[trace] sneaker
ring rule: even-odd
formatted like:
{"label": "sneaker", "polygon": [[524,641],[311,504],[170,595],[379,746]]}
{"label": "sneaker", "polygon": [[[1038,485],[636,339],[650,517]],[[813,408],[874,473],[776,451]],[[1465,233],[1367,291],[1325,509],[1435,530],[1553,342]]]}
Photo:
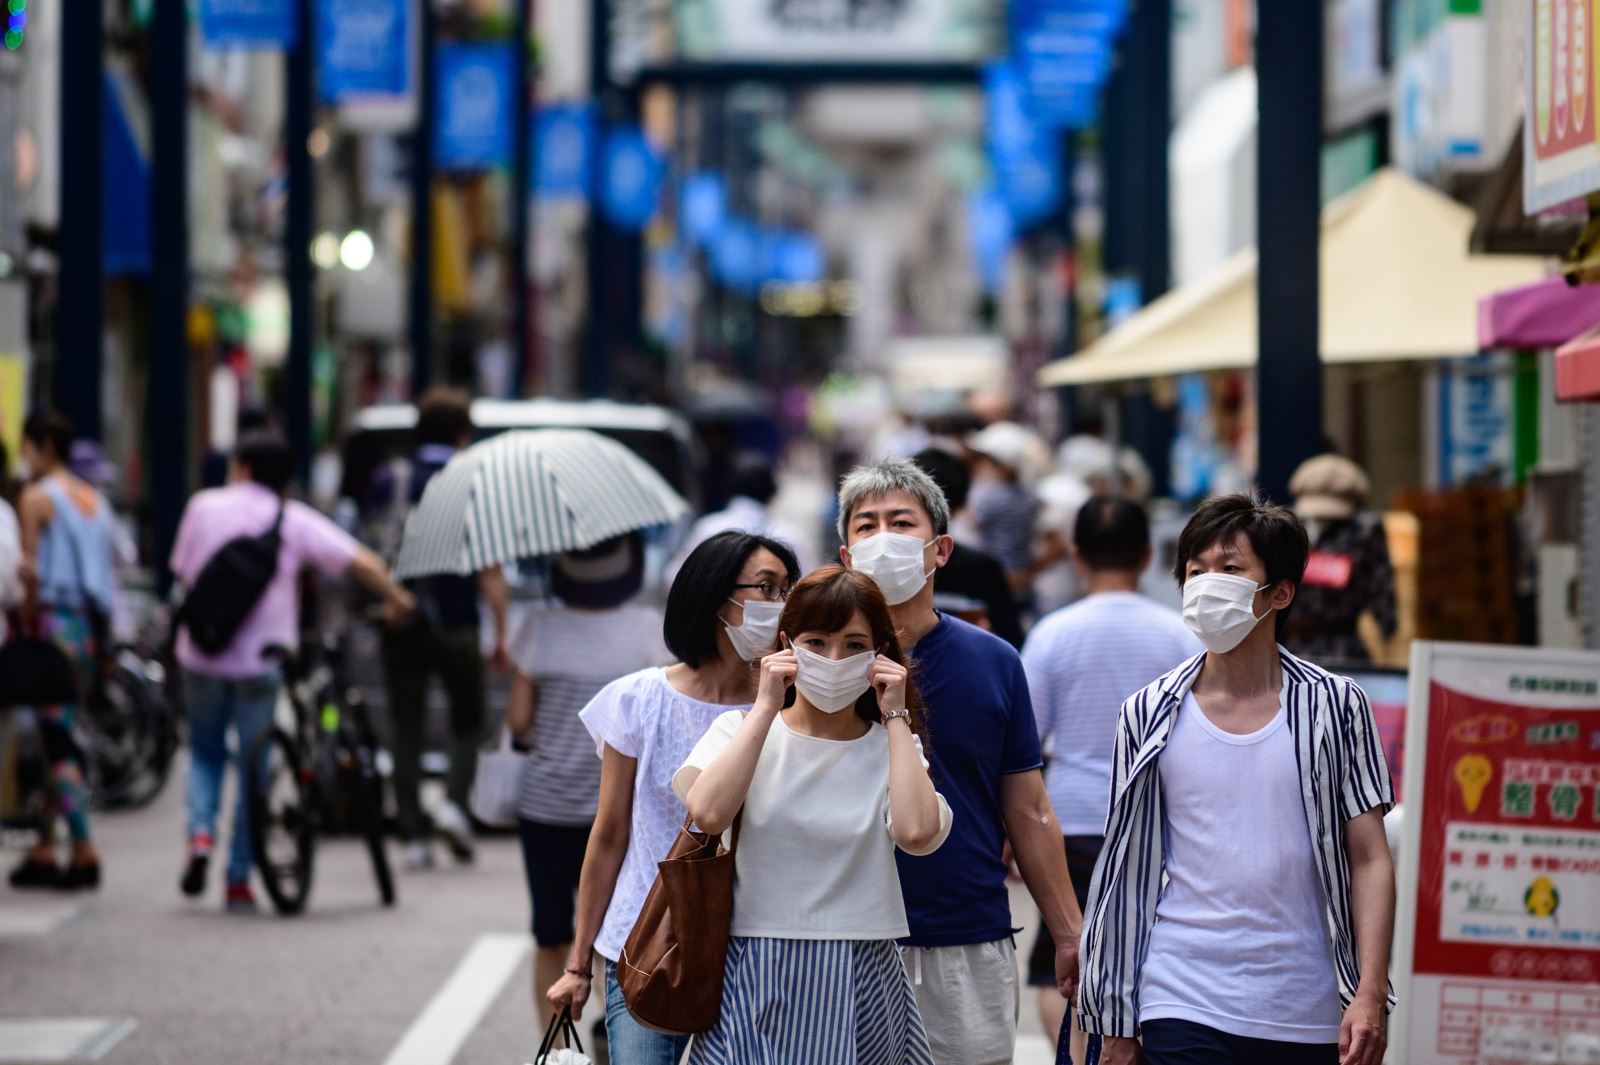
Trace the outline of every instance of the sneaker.
{"label": "sneaker", "polygon": [[403,844],[402,862],[403,868],[413,871],[431,869],[434,865],[434,857],[431,845],[427,840],[413,840]]}
{"label": "sneaker", "polygon": [[11,887],[17,889],[54,888],[61,886],[64,871],[51,862],[42,862],[29,857],[12,870],[8,879]]}
{"label": "sneaker", "polygon": [[243,914],[254,913],[258,911],[258,905],[251,886],[246,882],[229,883],[226,888],[225,907],[228,913]]}
{"label": "sneaker", "polygon": [[445,800],[434,810],[432,819],[436,830],[443,839],[457,862],[462,864],[471,863],[475,856],[473,835],[471,825],[467,817],[455,803]]}
{"label": "sneaker", "polygon": [[197,897],[204,893],[207,869],[213,846],[213,840],[210,834],[205,832],[196,832],[190,838],[187,850],[187,863],[179,885],[184,896]]}

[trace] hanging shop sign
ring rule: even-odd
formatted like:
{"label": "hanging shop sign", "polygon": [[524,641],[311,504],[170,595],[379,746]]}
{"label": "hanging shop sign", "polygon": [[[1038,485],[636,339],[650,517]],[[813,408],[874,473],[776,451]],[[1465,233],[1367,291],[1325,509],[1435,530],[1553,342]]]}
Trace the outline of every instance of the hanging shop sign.
{"label": "hanging shop sign", "polygon": [[1595,1061],[1600,1047],[1600,655],[1532,648],[1419,642],[1413,645],[1406,727],[1409,763],[1401,859],[1395,974],[1400,1007],[1391,1044],[1409,1065],[1476,1065],[1485,1061],[1570,1062]]}
{"label": "hanging shop sign", "polygon": [[604,153],[601,194],[603,207],[611,221],[619,227],[634,230],[642,229],[654,214],[666,166],[664,159],[638,126],[614,127],[607,135]]}
{"label": "hanging shop sign", "polygon": [[436,52],[435,150],[438,167],[448,171],[479,171],[505,164],[511,156],[511,120],[514,113],[513,58],[510,43],[441,45]]}
{"label": "hanging shop sign", "polygon": [[278,0],[200,0],[198,11],[202,42],[205,47],[217,49],[236,48],[288,48],[293,46],[297,38],[296,5]]}
{"label": "hanging shop sign", "polygon": [[1455,361],[1440,367],[1438,375],[1439,481],[1447,487],[1492,474],[1503,482],[1512,468],[1513,416],[1513,380],[1506,360],[1493,354]]}
{"label": "hanging shop sign", "polygon": [[534,192],[540,197],[551,200],[582,200],[587,198],[591,184],[590,175],[595,112],[590,104],[566,103],[540,106],[533,117],[535,146],[533,174]]}
{"label": "hanging shop sign", "polygon": [[1014,61],[1023,84],[1030,114],[1037,123],[1053,129],[1080,129],[1095,124],[1100,90],[1110,72],[1115,44],[1126,23],[1128,12],[1125,0],[1014,0],[1010,7],[1010,30]]}
{"label": "hanging shop sign", "polygon": [[714,275],[729,288],[738,292],[753,293],[758,289],[760,281],[760,232],[753,222],[735,217],[729,217],[711,248],[711,264]]}
{"label": "hanging shop sign", "polygon": [[1525,49],[1527,116],[1524,126],[1524,211],[1530,214],[1600,190],[1600,122],[1596,115],[1596,100],[1600,93],[1600,72],[1596,68],[1596,12],[1588,0],[1534,0],[1529,4],[1528,43]]}
{"label": "hanging shop sign", "polygon": [[723,225],[726,214],[726,184],[720,175],[708,172],[700,172],[688,176],[683,183],[680,195],[680,226],[684,235],[694,244],[705,247],[714,243]]}
{"label": "hanging shop sign", "polygon": [[972,256],[985,291],[991,294],[998,292],[1003,284],[1005,263],[1014,238],[1014,225],[1010,210],[1000,191],[991,186],[970,194],[967,205],[968,233]]}
{"label": "hanging shop sign", "polygon": [[1431,0],[1400,0],[1397,6],[1391,128],[1392,157],[1396,166],[1408,173],[1425,178],[1443,174],[1487,171],[1497,163],[1516,117],[1515,94],[1509,91],[1516,71],[1504,65],[1503,51],[1493,47],[1490,21],[1480,0],[1458,0],[1448,5]]}
{"label": "hanging shop sign", "polygon": [[748,0],[678,0],[677,37],[679,49],[686,58],[705,60],[750,60],[783,62],[852,61],[916,62],[976,60],[986,57],[995,48],[994,21],[986,6],[963,0],[919,0],[913,3],[863,3],[858,0],[810,0],[806,3],[759,3]]}
{"label": "hanging shop sign", "polygon": [[1022,228],[1042,220],[1058,206],[1062,189],[1060,139],[1034,121],[1028,107],[1025,84],[1011,63],[992,63],[986,68],[984,78],[986,126],[989,154],[997,185],[1016,224]]}
{"label": "hanging shop sign", "polygon": [[396,0],[318,0],[317,19],[318,80],[321,96],[325,103],[337,104],[374,96],[402,96],[409,91],[413,4]]}

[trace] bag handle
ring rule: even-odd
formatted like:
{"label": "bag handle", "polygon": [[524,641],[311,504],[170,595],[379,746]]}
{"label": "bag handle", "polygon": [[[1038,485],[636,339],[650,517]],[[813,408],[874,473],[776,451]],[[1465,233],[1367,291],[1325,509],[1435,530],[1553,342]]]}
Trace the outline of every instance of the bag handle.
{"label": "bag handle", "polygon": [[558,1040],[580,1053],[584,1053],[577,1029],[570,1012],[570,1007],[564,1007],[560,1013],[552,1016],[543,1039],[534,1058],[534,1065],[543,1065],[549,1054],[558,1048],[556,1045]]}
{"label": "bag handle", "polygon": [[[741,830],[743,807],[741,806],[733,821],[729,831],[731,837],[728,847],[729,856],[735,855]],[[685,834],[691,834],[694,824],[692,814],[687,813],[681,831]]]}

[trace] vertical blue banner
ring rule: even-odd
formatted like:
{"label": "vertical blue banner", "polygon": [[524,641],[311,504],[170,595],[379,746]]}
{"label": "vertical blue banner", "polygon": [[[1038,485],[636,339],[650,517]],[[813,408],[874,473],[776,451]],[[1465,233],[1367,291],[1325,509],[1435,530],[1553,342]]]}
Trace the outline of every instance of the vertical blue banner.
{"label": "vertical blue banner", "polygon": [[290,48],[297,38],[294,4],[283,0],[200,0],[198,11],[203,45],[208,48]]}
{"label": "vertical blue banner", "polygon": [[641,230],[654,214],[661,184],[666,172],[666,161],[638,126],[618,126],[608,132],[605,145],[601,181],[601,203],[610,220],[623,229]]}
{"label": "vertical blue banner", "polygon": [[435,154],[438,167],[448,171],[479,171],[502,165],[510,159],[512,134],[511,123],[514,112],[513,57],[510,42],[440,45],[436,52]]}
{"label": "vertical blue banner", "polygon": [[534,154],[535,164],[531,178],[535,195],[550,200],[583,200],[589,196],[592,183],[590,172],[591,144],[595,135],[593,106],[585,103],[566,103],[540,106],[533,116]]}
{"label": "vertical blue banner", "polygon": [[1024,83],[1012,63],[1001,62],[989,65],[984,77],[986,117],[989,155],[999,189],[1014,220],[1021,227],[1041,220],[1057,207],[1062,190],[1061,151],[1058,137],[1037,123],[1030,112]]}
{"label": "vertical blue banner", "polygon": [[354,98],[377,95],[400,96],[409,92],[413,27],[410,0],[317,0],[318,81],[323,102],[335,104]]}

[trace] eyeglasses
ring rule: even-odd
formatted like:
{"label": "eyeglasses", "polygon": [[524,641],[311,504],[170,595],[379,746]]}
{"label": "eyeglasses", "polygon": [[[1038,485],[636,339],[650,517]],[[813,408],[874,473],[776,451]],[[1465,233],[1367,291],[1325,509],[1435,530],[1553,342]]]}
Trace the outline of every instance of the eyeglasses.
{"label": "eyeglasses", "polygon": [[770,602],[781,602],[787,600],[790,589],[786,586],[781,587],[770,582],[762,582],[751,584],[734,584],[733,589],[750,589],[757,590],[764,599]]}

